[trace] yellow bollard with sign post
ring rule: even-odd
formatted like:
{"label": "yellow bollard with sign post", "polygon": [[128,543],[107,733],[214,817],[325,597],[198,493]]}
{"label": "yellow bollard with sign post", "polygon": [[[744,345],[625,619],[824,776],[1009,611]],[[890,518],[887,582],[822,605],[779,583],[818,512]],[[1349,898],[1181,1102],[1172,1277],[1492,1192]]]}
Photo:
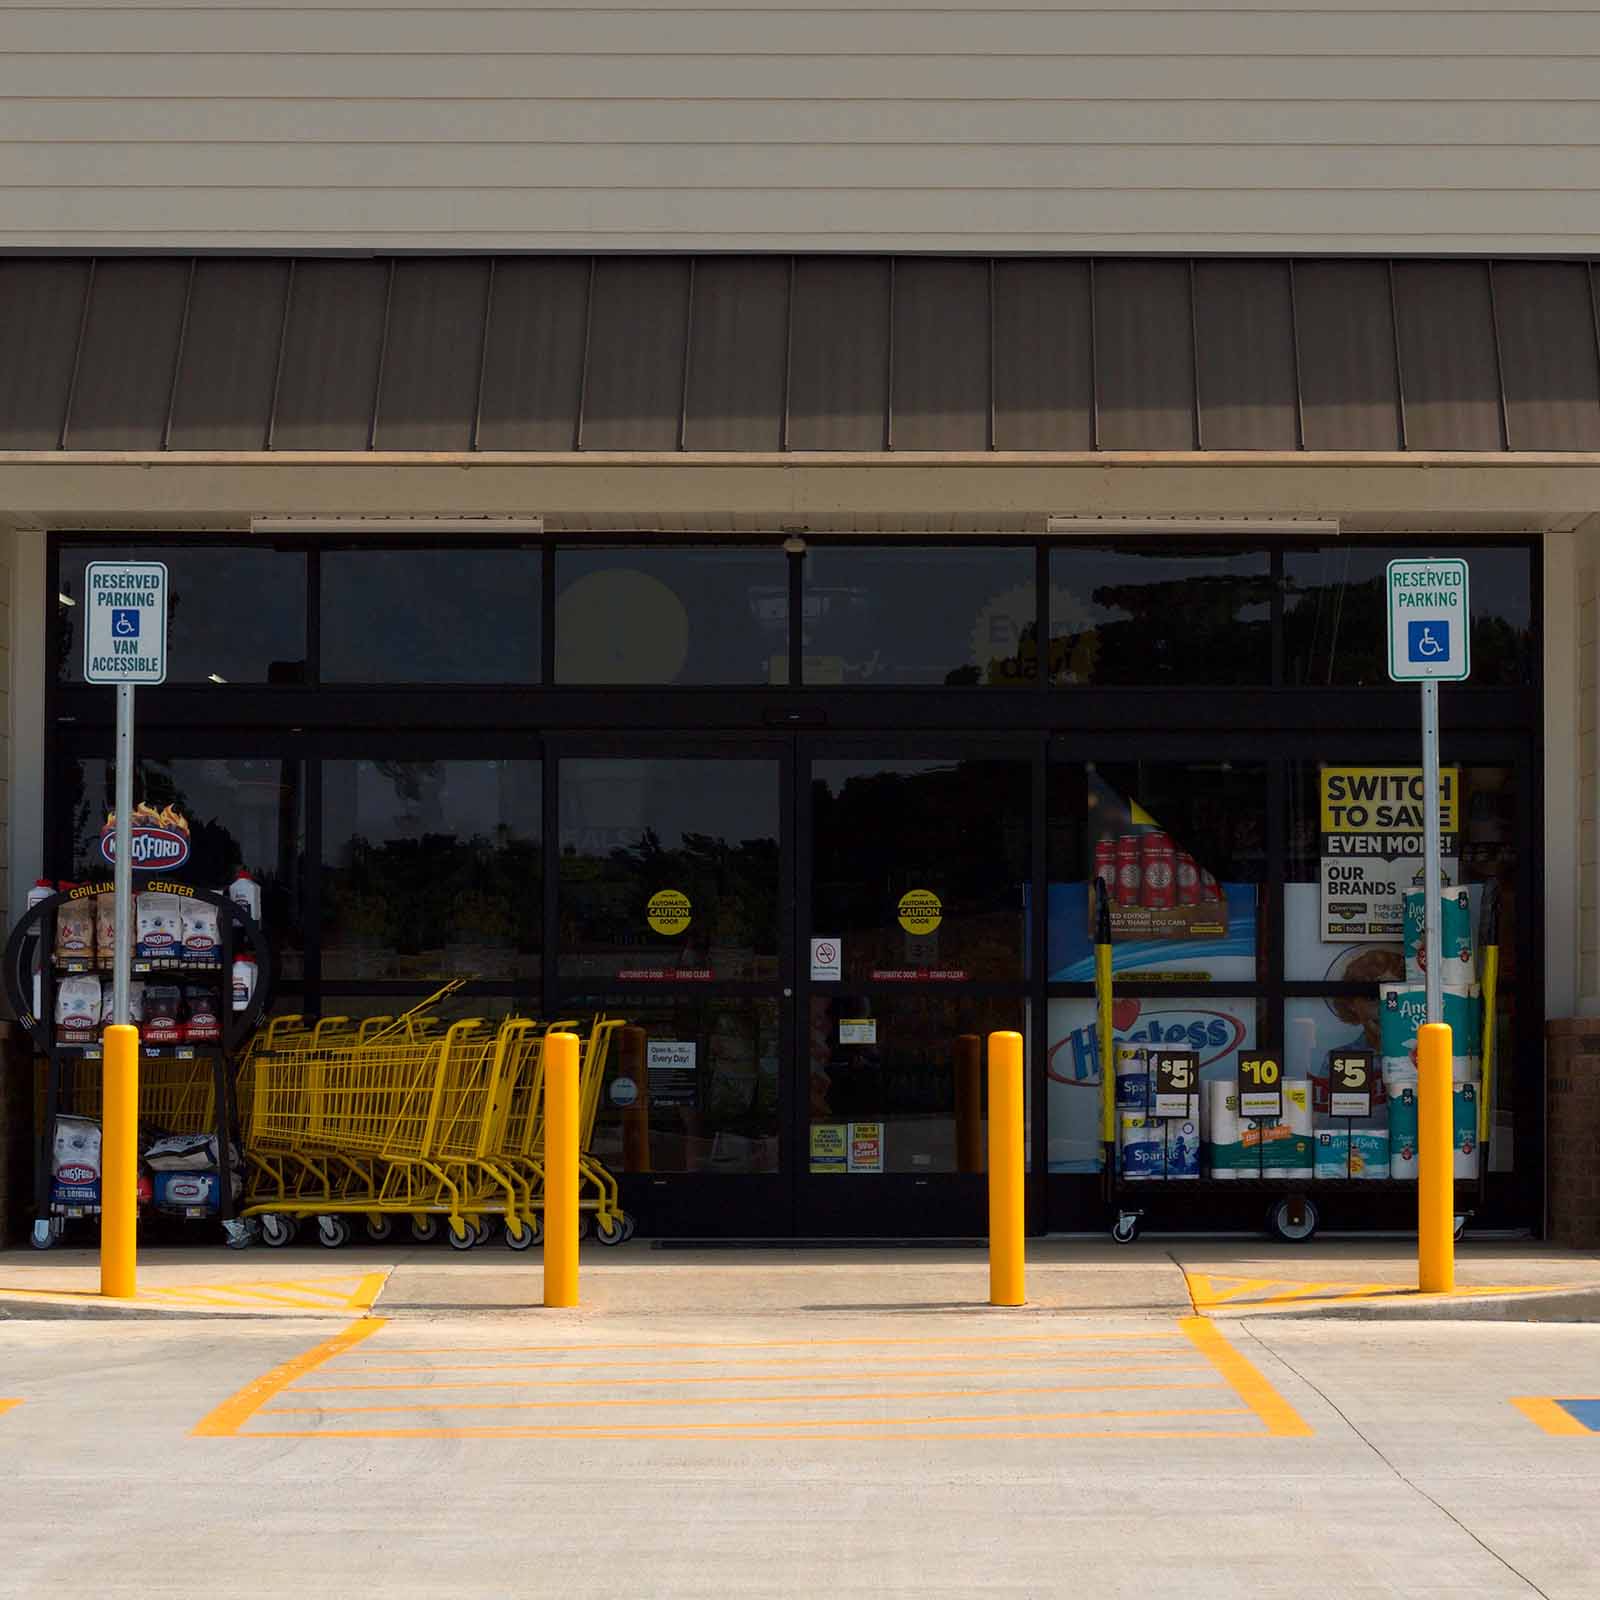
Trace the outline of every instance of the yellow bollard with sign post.
{"label": "yellow bollard with sign post", "polygon": [[1450,1293],[1455,1288],[1454,1236],[1454,1160],[1452,1030],[1446,1023],[1427,1023],[1418,1031],[1418,1131],[1419,1289],[1425,1293]]}
{"label": "yellow bollard with sign post", "polygon": [[543,1058],[545,1106],[544,1199],[544,1305],[553,1309],[578,1305],[579,1244],[579,1038],[572,1033],[552,1032],[543,1041]]}
{"label": "yellow bollard with sign post", "polygon": [[990,1304],[998,1306],[1019,1306],[1025,1303],[1024,1227],[1025,1223],[1023,1041],[1020,1032],[998,1031],[989,1034],[988,1181],[990,1250]]}
{"label": "yellow bollard with sign post", "polygon": [[137,1290],[138,1128],[139,1032],[134,1025],[113,1025],[105,1029],[103,1047],[103,1089],[101,1143],[101,1295],[109,1297],[133,1299]]}

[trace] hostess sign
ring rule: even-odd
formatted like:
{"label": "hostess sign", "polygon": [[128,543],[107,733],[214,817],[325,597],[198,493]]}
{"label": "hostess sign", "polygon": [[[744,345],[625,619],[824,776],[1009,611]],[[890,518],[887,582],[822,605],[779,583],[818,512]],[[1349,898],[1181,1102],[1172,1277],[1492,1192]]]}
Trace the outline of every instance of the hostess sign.
{"label": "hostess sign", "polygon": [[[134,809],[131,819],[131,864],[135,871],[175,870],[187,861],[190,851],[190,831],[188,821],[174,808],[157,809],[141,804]],[[110,814],[102,831],[100,843],[101,854],[108,863],[115,865],[116,847],[116,815]]]}
{"label": "hostess sign", "polygon": [[155,561],[89,562],[85,576],[85,682],[96,684],[158,684],[165,681],[168,574],[165,562]]}

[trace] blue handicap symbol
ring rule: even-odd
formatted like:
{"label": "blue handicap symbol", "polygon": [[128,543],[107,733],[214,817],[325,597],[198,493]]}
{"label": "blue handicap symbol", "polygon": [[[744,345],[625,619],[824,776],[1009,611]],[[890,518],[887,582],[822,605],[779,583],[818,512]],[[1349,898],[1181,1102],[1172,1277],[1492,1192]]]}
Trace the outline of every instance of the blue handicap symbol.
{"label": "blue handicap symbol", "polygon": [[1421,663],[1446,659],[1450,655],[1449,634],[1450,625],[1448,621],[1432,620],[1428,621],[1410,621],[1407,625],[1408,662]]}
{"label": "blue handicap symbol", "polygon": [[114,636],[132,638],[140,636],[140,612],[136,609],[119,609],[112,610],[112,632]]}

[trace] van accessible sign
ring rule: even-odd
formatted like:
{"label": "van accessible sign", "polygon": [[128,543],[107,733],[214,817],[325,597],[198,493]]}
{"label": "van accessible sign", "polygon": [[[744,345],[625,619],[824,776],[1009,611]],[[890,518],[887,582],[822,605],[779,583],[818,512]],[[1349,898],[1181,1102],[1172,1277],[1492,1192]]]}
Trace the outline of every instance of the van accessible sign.
{"label": "van accessible sign", "polygon": [[166,678],[168,567],[161,561],[90,562],[86,569],[84,603],[86,607],[84,681],[94,684],[161,684]]}
{"label": "van accessible sign", "polygon": [[1387,593],[1389,628],[1389,676],[1396,681],[1464,681],[1470,674],[1470,633],[1467,562],[1460,558],[1390,560],[1387,567]]}

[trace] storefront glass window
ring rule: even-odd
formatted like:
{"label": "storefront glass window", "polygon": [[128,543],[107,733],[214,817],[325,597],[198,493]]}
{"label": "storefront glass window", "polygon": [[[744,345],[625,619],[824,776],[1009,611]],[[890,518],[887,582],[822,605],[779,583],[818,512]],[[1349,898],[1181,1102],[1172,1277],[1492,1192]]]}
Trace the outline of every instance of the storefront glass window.
{"label": "storefront glass window", "polygon": [[[188,861],[169,875],[179,882],[223,891],[243,866],[261,886],[263,925],[279,978],[297,980],[305,971],[301,899],[301,869],[304,847],[304,770],[300,763],[268,759],[165,759],[146,757],[138,761],[134,784],[135,803],[176,810],[188,825],[191,852]],[[82,883],[111,878],[113,869],[101,852],[101,833],[115,807],[115,767],[110,761],[91,757],[68,765],[66,775],[71,822],[71,880]]]}
{"label": "storefront glass window", "polygon": [[556,680],[570,685],[756,685],[788,682],[788,579],[786,558],[776,546],[752,549],[709,547],[564,549],[557,552]]}
{"label": "storefront glass window", "polygon": [[540,552],[536,549],[326,550],[321,556],[321,679],[328,683],[509,684],[538,682],[541,658]]}
{"label": "storefront glass window", "polygon": [[[1048,1162],[1051,1173],[1093,1173],[1102,1170],[1101,1107],[1101,1064],[1095,999],[1084,996],[1051,998],[1048,1004]],[[1199,1057],[1203,1096],[1211,1096],[1213,1084],[1227,1088],[1237,1081],[1238,1054],[1257,1045],[1258,1002],[1253,998],[1186,995],[1180,990],[1172,994],[1118,997],[1114,1013],[1113,1045],[1146,1050],[1159,1046],[1195,1051]],[[1174,1175],[1182,1167],[1175,1141],[1184,1140],[1183,1154],[1191,1158],[1199,1131],[1174,1122],[1165,1132]],[[1121,1140],[1126,1118],[1139,1116],[1137,1091],[1130,1085],[1119,1090],[1116,1122]]]}
{"label": "storefront glass window", "polygon": [[[1388,685],[1385,574],[1390,559],[1428,555],[1424,547],[1339,546],[1286,553],[1284,637],[1287,681],[1295,685]],[[1525,548],[1451,548],[1450,554],[1464,557],[1469,564],[1471,595],[1471,686],[1515,686],[1533,681],[1535,649],[1532,633],[1532,553]]]}
{"label": "storefront glass window", "polygon": [[985,1040],[996,1029],[1026,1033],[1024,1001],[1000,999],[980,1000],[923,992],[883,996],[825,995],[811,1000],[809,1087],[810,1172],[952,1173],[984,1171],[986,1140]]}
{"label": "storefront glass window", "polygon": [[1094,975],[1092,884],[1103,875],[1111,892],[1113,970],[1130,978],[1198,982],[1254,982],[1263,976],[1259,910],[1266,873],[1267,771],[1262,764],[1215,762],[1058,764],[1050,769],[1051,823],[1048,845],[1047,977],[1054,982],[1090,982]]}
{"label": "storefront glass window", "polygon": [[1159,545],[1127,549],[1074,546],[1053,549],[1050,560],[1050,681],[1057,685],[1202,686],[1270,683],[1272,569],[1268,553]]}
{"label": "storefront glass window", "polygon": [[327,977],[348,980],[536,979],[542,922],[541,765],[538,761],[342,760],[323,763],[322,972]]}
{"label": "storefront glass window", "polygon": [[167,682],[172,683],[299,684],[306,678],[306,558],[302,552],[276,549],[271,546],[165,546],[143,543],[119,546],[61,546],[54,646],[55,673],[59,683],[83,683],[83,618],[84,569],[88,562],[103,560],[159,559],[167,564],[169,577]]}
{"label": "storefront glass window", "polygon": [[844,983],[1020,980],[1024,974],[1025,887],[1030,872],[1030,770],[1027,762],[979,759],[962,761],[828,760],[813,764],[811,789],[814,838],[813,937],[842,941]]}
{"label": "storefront glass window", "polygon": [[805,556],[803,644],[806,685],[888,688],[913,685],[1012,687],[1037,684],[1035,567],[1033,551],[1024,548],[868,547],[814,544]]}
{"label": "storefront glass window", "polygon": [[629,1025],[613,1036],[592,1147],[595,1155],[617,1171],[729,1174],[774,1173],[779,1170],[778,1096],[782,1045],[776,999],[704,998],[680,995],[591,996],[570,1005],[586,1015],[596,1008],[629,1018]]}
{"label": "storefront glass window", "polygon": [[560,764],[560,971],[564,977],[682,983],[776,980],[778,972],[779,764],[776,760],[700,759],[573,759]]}

